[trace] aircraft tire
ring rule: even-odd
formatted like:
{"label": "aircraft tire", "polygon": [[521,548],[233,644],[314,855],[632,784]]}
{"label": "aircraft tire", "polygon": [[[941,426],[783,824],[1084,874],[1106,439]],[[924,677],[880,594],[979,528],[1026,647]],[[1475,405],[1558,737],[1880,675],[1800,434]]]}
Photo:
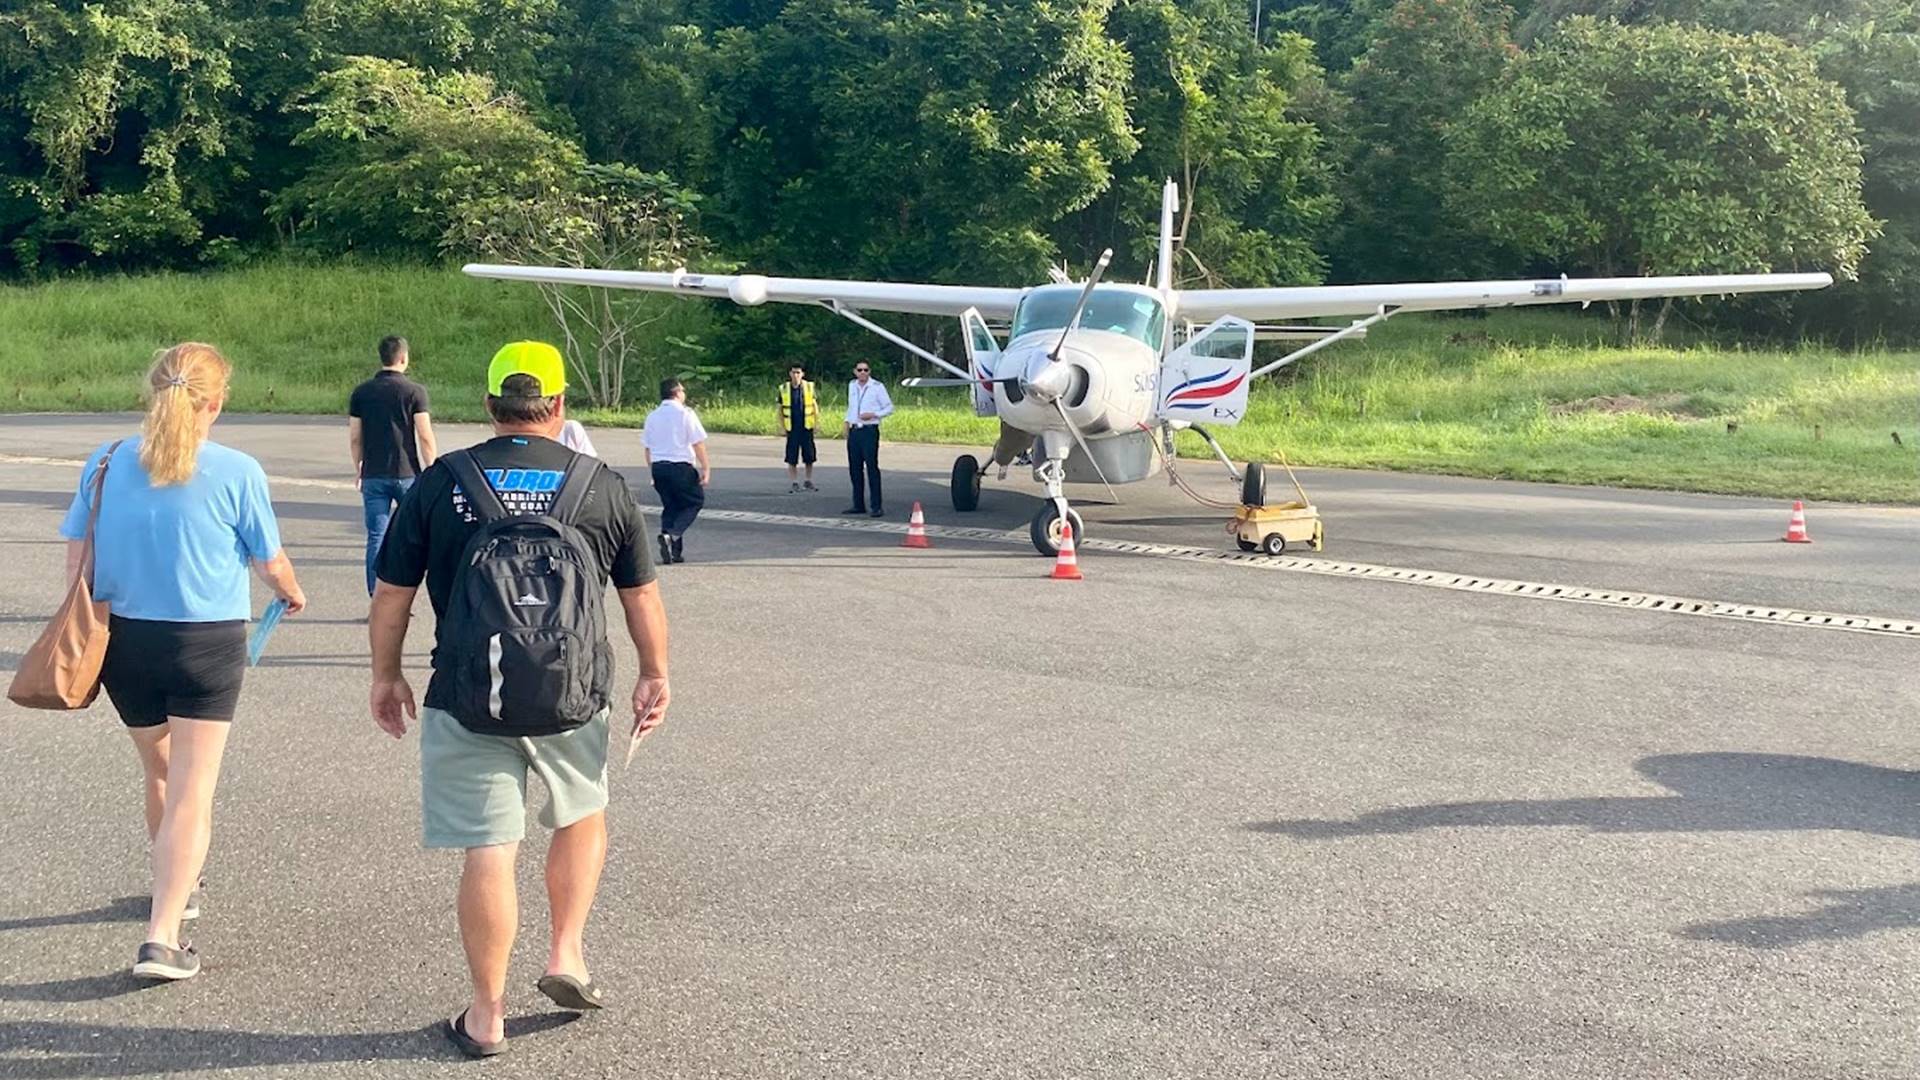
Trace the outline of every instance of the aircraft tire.
{"label": "aircraft tire", "polygon": [[1266,495],[1267,491],[1265,467],[1263,463],[1249,462],[1245,469],[1240,502],[1244,505],[1258,507],[1266,505]]}
{"label": "aircraft tire", "polygon": [[[1055,506],[1051,501],[1046,501],[1030,523],[1030,537],[1036,549],[1042,555],[1050,558],[1058,556],[1060,538],[1058,526],[1059,515]],[[1068,519],[1072,525],[1077,546],[1084,537],[1084,524],[1078,512],[1069,507]]]}
{"label": "aircraft tire", "polygon": [[977,458],[972,455],[963,455],[955,460],[952,472],[951,495],[953,507],[957,512],[970,512],[977,509],[981,490],[981,473]]}

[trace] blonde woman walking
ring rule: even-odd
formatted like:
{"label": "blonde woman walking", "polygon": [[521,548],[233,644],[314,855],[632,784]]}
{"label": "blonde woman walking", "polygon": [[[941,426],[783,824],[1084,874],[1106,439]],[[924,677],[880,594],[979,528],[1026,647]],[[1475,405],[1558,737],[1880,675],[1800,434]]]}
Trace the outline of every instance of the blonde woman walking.
{"label": "blonde woman walking", "polygon": [[103,446],[89,458],[61,532],[68,541],[68,577],[79,573],[96,472],[106,469],[95,536],[94,596],[109,605],[111,636],[102,671],[103,686],[131,737],[142,765],[153,880],[150,918],[133,970],[137,976],[169,980],[190,978],[200,970],[198,955],[181,937],[181,922],[199,915],[196,888],[209,846],[213,794],[245,671],[250,567],[297,614],[307,602],[283,550],[264,472],[253,457],[207,440],[226,398],[231,366],[212,346],[186,342],[158,354],[147,376],[148,405],[141,435]]}

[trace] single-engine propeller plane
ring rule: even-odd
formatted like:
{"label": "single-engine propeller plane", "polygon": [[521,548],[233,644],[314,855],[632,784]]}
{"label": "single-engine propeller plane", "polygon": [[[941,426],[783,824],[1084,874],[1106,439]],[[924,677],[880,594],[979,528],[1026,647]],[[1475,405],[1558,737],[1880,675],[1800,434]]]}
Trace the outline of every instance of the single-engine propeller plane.
{"label": "single-engine propeller plane", "polygon": [[[820,305],[952,374],[948,379],[906,379],[906,386],[971,387],[975,412],[1000,419],[1000,434],[988,458],[1001,474],[1023,453],[1032,453],[1034,479],[1045,486],[1046,501],[1030,525],[1034,546],[1045,555],[1056,554],[1065,521],[1083,536],[1082,522],[1063,493],[1066,482],[1128,483],[1150,477],[1160,469],[1158,439],[1170,450],[1174,431],[1190,428],[1203,437],[1237,480],[1233,465],[1207,430],[1243,419],[1252,382],[1336,342],[1364,336],[1368,328],[1398,313],[1812,289],[1833,283],[1826,273],[1669,276],[1180,290],[1174,284],[1176,184],[1164,187],[1157,261],[1148,284],[1103,282],[1111,251],[1102,254],[1086,280],[1016,288],[666,272],[640,272],[479,264],[464,267],[469,275],[505,280],[643,290],[731,300],[746,307],[772,302]],[[964,370],[871,321],[869,311],[949,316],[961,319],[967,364]],[[952,499],[956,511],[975,510],[988,466],[966,454],[953,464]],[[1255,369],[1252,364],[1256,339],[1304,341],[1299,347]],[[1347,326],[1281,325],[1270,321],[1350,316]],[[995,337],[988,321],[1011,323],[1004,345]]]}

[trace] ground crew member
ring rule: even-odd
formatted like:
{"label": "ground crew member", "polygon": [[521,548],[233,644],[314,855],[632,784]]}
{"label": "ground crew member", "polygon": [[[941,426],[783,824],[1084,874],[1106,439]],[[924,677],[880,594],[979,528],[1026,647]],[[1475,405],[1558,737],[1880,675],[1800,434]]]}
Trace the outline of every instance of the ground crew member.
{"label": "ground crew member", "polygon": [[684,535],[704,505],[704,489],[710,479],[710,466],[705,444],[707,433],[697,415],[685,405],[685,388],[680,379],[668,377],[660,383],[661,404],[647,416],[643,429],[644,452],[654,485],[662,500],[661,531],[658,540],[662,563],[684,563]]}
{"label": "ground crew member", "polygon": [[786,439],[785,458],[790,485],[789,493],[797,493],[803,489],[798,479],[797,466],[804,461],[805,473],[805,491],[817,491],[812,476],[817,456],[815,434],[818,424],[818,412],[815,385],[804,378],[804,365],[794,364],[789,367],[788,381],[777,390],[777,415]]}
{"label": "ground crew member", "polygon": [[848,403],[845,420],[853,504],[842,514],[851,515],[867,513],[876,518],[883,516],[881,475],[878,463],[881,421],[892,413],[894,406],[883,384],[871,378],[870,365],[860,361],[854,369],[855,379],[848,384]]}

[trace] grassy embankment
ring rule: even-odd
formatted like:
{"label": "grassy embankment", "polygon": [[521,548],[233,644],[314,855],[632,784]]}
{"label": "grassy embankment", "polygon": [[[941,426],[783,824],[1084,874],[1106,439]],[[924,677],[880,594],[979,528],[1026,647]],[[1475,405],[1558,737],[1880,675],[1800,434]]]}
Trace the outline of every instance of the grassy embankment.
{"label": "grassy embankment", "polygon": [[[1604,322],[1559,311],[1501,312],[1486,321],[1407,316],[1378,328],[1367,342],[1335,346],[1256,394],[1248,423],[1220,432],[1235,457],[1270,460],[1281,450],[1295,463],[1858,501],[1920,502],[1920,351],[1750,350],[1702,340],[1661,348],[1611,349]],[[501,341],[553,335],[531,289],[472,281],[444,270],[267,266],[219,275],[143,277],[0,289],[0,332],[12,355],[0,382],[0,410],[121,410],[137,406],[137,375],[155,347],[189,337],[217,342],[238,364],[231,409],[334,414],[369,366],[373,342],[388,331],[406,334],[414,343],[417,375],[432,388],[438,417],[477,419],[484,361]],[[994,422],[974,419],[958,392],[902,393],[890,438],[984,445]],[[771,393],[754,383],[745,392],[703,388],[703,414],[712,430],[771,433],[772,407],[742,400]],[[586,416],[603,425],[636,425],[644,410]],[[780,378],[785,358],[769,358],[770,382]],[[1189,435],[1183,452],[1205,453]]]}

